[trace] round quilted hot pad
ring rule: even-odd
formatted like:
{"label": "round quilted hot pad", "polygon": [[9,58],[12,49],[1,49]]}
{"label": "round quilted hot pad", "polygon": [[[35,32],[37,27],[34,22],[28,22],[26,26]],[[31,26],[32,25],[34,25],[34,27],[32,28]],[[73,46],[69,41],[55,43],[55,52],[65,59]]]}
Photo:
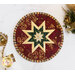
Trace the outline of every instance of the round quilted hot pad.
{"label": "round quilted hot pad", "polygon": [[16,49],[21,56],[26,59],[30,61],[37,62],[41,62],[46,61],[54,57],[59,51],[62,45],[63,39],[63,31],[60,25],[56,19],[52,16],[46,13],[39,12],[35,12],[33,13],[27,14],[26,16],[22,17],[22,18],[17,24],[14,30],[14,44]]}

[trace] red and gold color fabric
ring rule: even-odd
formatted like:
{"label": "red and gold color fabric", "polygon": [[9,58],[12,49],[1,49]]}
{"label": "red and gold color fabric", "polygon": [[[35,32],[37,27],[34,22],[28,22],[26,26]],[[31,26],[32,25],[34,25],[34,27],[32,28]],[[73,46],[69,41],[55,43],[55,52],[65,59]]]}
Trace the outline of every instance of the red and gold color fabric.
{"label": "red and gold color fabric", "polygon": [[18,53],[24,58],[30,61],[37,62],[43,62],[48,60],[52,58],[58,53],[61,48],[63,41],[63,31],[61,26],[56,19],[52,16],[46,13],[40,12],[35,12],[33,13],[28,14],[25,16],[21,18],[23,19],[20,19],[20,20],[17,24],[14,30],[14,37],[13,35],[14,43],[15,47]]}

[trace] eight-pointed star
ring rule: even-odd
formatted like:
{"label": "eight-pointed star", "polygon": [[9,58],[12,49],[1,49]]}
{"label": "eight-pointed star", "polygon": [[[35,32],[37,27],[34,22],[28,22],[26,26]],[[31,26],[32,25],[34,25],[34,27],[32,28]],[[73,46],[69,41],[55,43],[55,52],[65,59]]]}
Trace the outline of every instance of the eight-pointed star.
{"label": "eight-pointed star", "polygon": [[[53,43],[51,44],[55,43],[48,37],[52,32],[54,32],[55,29],[46,30],[45,27],[45,21],[43,21],[43,23],[39,26],[37,26],[32,20],[31,23],[31,30],[21,30],[29,37],[22,43],[25,44],[32,44],[32,54],[39,46],[45,53],[46,51],[45,52],[46,48],[45,47],[46,43]],[[36,34],[37,32],[38,36]],[[41,38],[42,39],[39,38],[40,36]],[[37,40],[38,40],[38,41],[37,42]]]}

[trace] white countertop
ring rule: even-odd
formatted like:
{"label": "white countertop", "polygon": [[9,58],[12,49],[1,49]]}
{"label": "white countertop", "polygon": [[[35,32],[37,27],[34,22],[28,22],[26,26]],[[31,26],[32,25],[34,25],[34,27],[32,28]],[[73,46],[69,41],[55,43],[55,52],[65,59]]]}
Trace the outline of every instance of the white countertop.
{"label": "white countertop", "polygon": [[67,33],[64,28],[63,28],[64,32],[64,40],[62,48],[58,54],[52,59],[48,61],[41,63],[36,63],[28,61],[22,58],[17,52],[13,44],[13,32],[14,28],[19,20],[25,15],[32,12],[44,12],[50,14],[56,18],[58,20],[62,27],[63,27],[63,23],[64,16],[65,14],[63,10],[62,11],[62,7],[66,8],[65,5],[59,4],[61,5],[57,4],[51,5],[53,4],[47,5],[17,5],[13,4],[15,5],[0,5],[0,32],[2,32],[8,35],[8,41],[5,51],[5,55],[7,55],[13,53],[15,57],[16,61],[11,68],[8,69],[11,70],[26,70],[30,69],[28,70],[33,69],[31,70],[36,69],[34,70],[39,69],[39,70],[46,69],[51,69],[49,70],[55,69],[53,70],[58,69],[75,69],[75,34]]}

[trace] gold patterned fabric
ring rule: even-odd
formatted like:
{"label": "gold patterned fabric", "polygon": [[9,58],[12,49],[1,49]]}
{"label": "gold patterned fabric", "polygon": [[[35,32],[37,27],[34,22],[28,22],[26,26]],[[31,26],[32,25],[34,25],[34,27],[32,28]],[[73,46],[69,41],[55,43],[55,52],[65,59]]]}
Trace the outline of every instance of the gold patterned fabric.
{"label": "gold patterned fabric", "polygon": [[26,16],[22,17],[22,18],[17,24],[14,30],[14,37],[13,35],[14,39],[14,44],[16,49],[21,56],[26,59],[30,61],[37,62],[41,62],[46,61],[54,57],[59,51],[62,45],[63,41],[63,31],[61,26],[56,19],[52,16],[46,13],[36,12],[28,14]]}

